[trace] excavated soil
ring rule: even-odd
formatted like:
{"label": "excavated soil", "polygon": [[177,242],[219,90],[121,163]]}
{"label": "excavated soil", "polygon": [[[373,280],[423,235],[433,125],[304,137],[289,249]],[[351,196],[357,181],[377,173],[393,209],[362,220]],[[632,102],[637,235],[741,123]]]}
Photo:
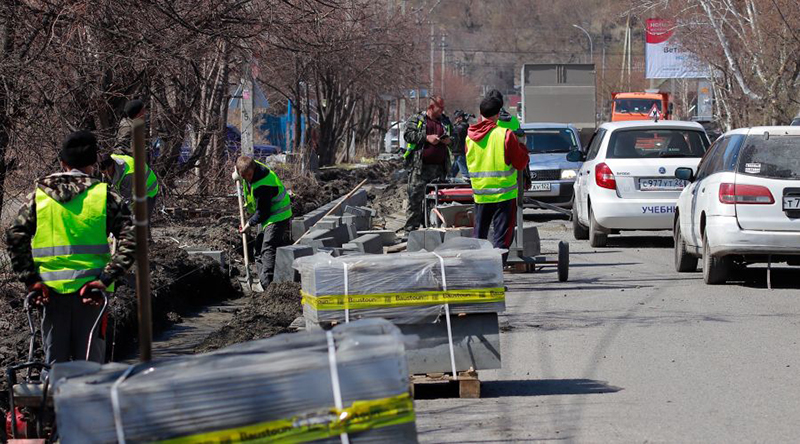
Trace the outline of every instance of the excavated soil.
{"label": "excavated soil", "polygon": [[247,341],[266,338],[290,331],[289,327],[295,319],[302,314],[301,304],[300,287],[299,283],[271,283],[264,293],[256,294],[248,302],[246,306],[235,313],[232,320],[227,323],[217,331],[211,334],[194,350],[199,353],[212,351],[230,345]]}

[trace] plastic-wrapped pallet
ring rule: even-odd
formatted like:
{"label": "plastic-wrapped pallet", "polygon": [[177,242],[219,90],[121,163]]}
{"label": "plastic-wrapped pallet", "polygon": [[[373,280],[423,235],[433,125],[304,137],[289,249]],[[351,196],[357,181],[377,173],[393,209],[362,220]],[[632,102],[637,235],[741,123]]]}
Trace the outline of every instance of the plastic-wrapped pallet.
{"label": "plastic-wrapped pallet", "polygon": [[505,307],[502,259],[503,250],[494,249],[488,241],[468,238],[455,238],[447,241],[433,252],[404,253],[387,255],[362,255],[337,257],[321,254],[296,259],[294,266],[301,274],[304,316],[309,327],[325,322],[344,322],[355,319],[380,317],[391,320],[394,324],[415,324],[432,321],[440,317],[445,303],[449,303],[451,313],[501,313]]}
{"label": "plastic-wrapped pallet", "polygon": [[[167,359],[131,366],[116,364],[86,366],[86,362],[61,364],[54,367],[56,419],[62,443],[158,442],[183,443],[263,442],[277,440],[284,442],[344,442],[343,433],[352,442],[417,442],[413,406],[410,395],[403,337],[396,327],[384,320],[370,319],[339,326],[327,332],[321,330],[282,335],[229,347],[209,354]],[[73,365],[83,366],[83,374],[75,374]],[[74,373],[69,378],[57,377],[59,373]]]}

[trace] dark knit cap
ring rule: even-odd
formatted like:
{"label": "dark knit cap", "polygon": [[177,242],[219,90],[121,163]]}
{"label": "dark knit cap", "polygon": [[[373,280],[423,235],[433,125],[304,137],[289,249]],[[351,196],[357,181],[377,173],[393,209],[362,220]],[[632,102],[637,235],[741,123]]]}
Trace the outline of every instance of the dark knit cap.
{"label": "dark knit cap", "polygon": [[480,114],[485,118],[496,116],[500,111],[502,109],[503,103],[502,95],[496,90],[492,90],[480,103]]}
{"label": "dark knit cap", "polygon": [[112,166],[115,161],[114,160],[111,156],[111,153],[108,152],[100,154],[98,163],[101,169],[105,170]]}
{"label": "dark knit cap", "polygon": [[74,168],[82,168],[94,164],[97,160],[97,155],[98,149],[96,137],[90,131],[79,131],[69,134],[63,141],[59,155],[61,161]]}
{"label": "dark knit cap", "polygon": [[132,119],[138,115],[144,107],[144,103],[140,100],[136,99],[135,100],[131,100],[126,103],[124,107],[124,112],[127,117]]}

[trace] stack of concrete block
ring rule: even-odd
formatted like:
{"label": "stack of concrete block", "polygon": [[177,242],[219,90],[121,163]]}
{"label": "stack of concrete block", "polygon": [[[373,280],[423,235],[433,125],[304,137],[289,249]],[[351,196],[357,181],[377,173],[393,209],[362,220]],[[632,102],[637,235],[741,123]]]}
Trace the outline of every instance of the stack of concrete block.
{"label": "stack of concrete block", "polygon": [[372,226],[372,218],[377,214],[373,209],[364,207],[352,206],[348,205],[345,209],[342,219],[345,224],[354,224],[359,231],[369,230]]}
{"label": "stack of concrete block", "polygon": [[383,254],[383,242],[380,234],[366,234],[352,240],[350,243],[343,244],[344,253],[373,254]]}
{"label": "stack of concrete block", "polygon": [[395,232],[390,230],[366,230],[364,231],[358,231],[357,234],[359,237],[365,235],[371,234],[375,234],[379,235],[384,246],[389,246],[394,245],[397,241],[397,236]]}
{"label": "stack of concrete block", "polygon": [[299,282],[300,278],[299,273],[293,267],[294,260],[305,256],[309,256],[314,254],[313,248],[305,245],[291,245],[289,246],[279,247],[276,252],[276,258],[274,276],[274,282]]}
{"label": "stack of concrete block", "polygon": [[472,228],[466,227],[461,228],[435,229],[421,229],[410,232],[408,236],[407,252],[432,251],[447,241],[454,238],[468,237],[472,237]]}
{"label": "stack of concrete block", "polygon": [[[455,366],[457,371],[492,369],[501,366],[498,314],[505,310],[502,250],[492,249],[490,242],[467,238],[454,238],[437,248],[435,254],[426,252],[379,255],[346,256],[335,258],[317,255],[296,260],[295,266],[300,272],[303,292],[303,313],[307,328],[311,330],[337,323],[366,318],[385,318],[398,326],[404,334],[418,337],[419,341],[408,350],[409,370],[415,374],[452,372],[448,337],[452,336]],[[451,336],[445,321],[445,303],[449,304]]]}
{"label": "stack of concrete block", "polygon": [[316,227],[300,240],[300,244],[307,245],[313,248],[328,247],[340,247],[351,240],[351,229],[343,225],[339,225],[334,228],[326,229],[318,228]]}
{"label": "stack of concrete block", "polygon": [[362,189],[353,194],[345,202],[344,197],[340,198],[320,207],[313,211],[301,216],[298,216],[292,219],[292,236],[293,240],[297,240],[307,231],[319,221],[336,205],[341,201],[343,201],[336,211],[332,215],[341,216],[344,214],[344,209],[348,206],[354,207],[367,205],[367,195],[366,191]]}
{"label": "stack of concrete block", "polygon": [[353,444],[378,442],[417,443],[417,438],[412,401],[408,393],[409,382],[404,337],[397,328],[384,320],[371,319],[338,326],[329,331],[320,330],[280,335],[267,339],[237,344],[213,353],[156,360],[144,365],[105,364],[82,361],[58,363],[52,372],[61,375],[52,385],[60,443],[65,443],[160,442],[315,442],[338,443],[343,432]]}

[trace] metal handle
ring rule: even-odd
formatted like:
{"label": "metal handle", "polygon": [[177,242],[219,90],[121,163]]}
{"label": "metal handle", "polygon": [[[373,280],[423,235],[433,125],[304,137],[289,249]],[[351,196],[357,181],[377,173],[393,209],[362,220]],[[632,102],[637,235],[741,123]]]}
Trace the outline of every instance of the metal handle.
{"label": "metal handle", "polygon": [[86,354],[85,360],[89,362],[89,358],[91,350],[91,346],[94,334],[94,333],[100,322],[105,313],[109,300],[107,295],[103,291],[93,288],[91,292],[99,292],[103,297],[103,304],[99,314],[93,325],[88,338]]}

